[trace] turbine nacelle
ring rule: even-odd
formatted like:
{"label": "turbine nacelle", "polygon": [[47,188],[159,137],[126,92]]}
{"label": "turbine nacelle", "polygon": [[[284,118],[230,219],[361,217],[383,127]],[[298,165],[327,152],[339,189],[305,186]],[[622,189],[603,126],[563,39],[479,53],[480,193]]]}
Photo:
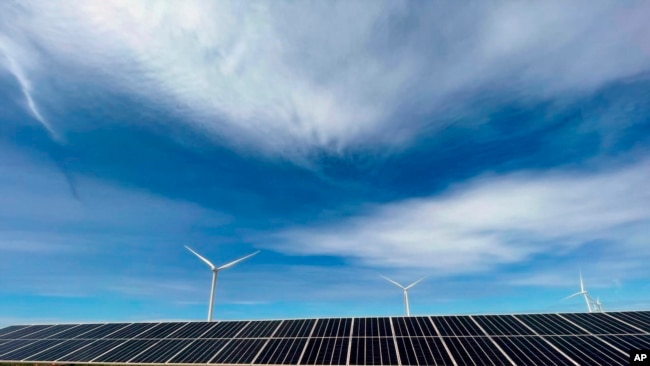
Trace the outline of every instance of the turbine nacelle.
{"label": "turbine nacelle", "polygon": [[421,278],[407,286],[404,286],[393,280],[387,277],[380,274],[381,277],[403,290],[404,303],[405,311],[406,316],[410,316],[410,312],[408,296],[408,290],[410,289],[418,283],[426,278],[427,276]]}
{"label": "turbine nacelle", "polygon": [[209,266],[213,274],[212,276],[212,280],[210,298],[208,313],[208,321],[212,321],[213,308],[214,304],[214,294],[216,285],[217,277],[218,272],[222,270],[233,266],[259,253],[259,250],[246,256],[242,257],[231,262],[225,264],[219,267],[216,266],[206,258],[202,256],[192,249],[185,244],[185,248],[187,249],[207,265]]}

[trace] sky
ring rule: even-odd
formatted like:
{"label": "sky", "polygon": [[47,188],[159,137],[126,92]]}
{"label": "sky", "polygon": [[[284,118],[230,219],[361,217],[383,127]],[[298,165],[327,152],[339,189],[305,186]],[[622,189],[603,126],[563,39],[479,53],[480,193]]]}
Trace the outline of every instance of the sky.
{"label": "sky", "polygon": [[599,297],[605,310],[650,310],[650,25],[648,1],[435,2],[367,1],[294,2],[116,1],[64,1],[3,1],[0,9],[0,325],[19,324],[110,321],[205,320],[211,279],[210,269],[183,247],[187,245],[219,265],[260,249],[261,253],[218,274],[214,319],[273,319],[318,317],[403,315],[402,292],[379,274],[405,285],[428,276],[409,291],[412,315],[587,311],[581,298],[561,299],[578,291],[580,270],[591,297]]}

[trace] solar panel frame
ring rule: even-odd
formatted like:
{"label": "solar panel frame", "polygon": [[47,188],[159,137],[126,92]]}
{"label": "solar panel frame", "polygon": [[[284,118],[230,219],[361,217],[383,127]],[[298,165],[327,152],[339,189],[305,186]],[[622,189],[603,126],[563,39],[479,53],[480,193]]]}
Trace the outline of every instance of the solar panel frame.
{"label": "solar panel frame", "polygon": [[161,339],[150,347],[127,361],[130,363],[144,363],[149,364],[160,363],[164,363],[169,360],[192,343],[194,340],[186,339]]}
{"label": "solar panel frame", "polygon": [[64,331],[73,329],[81,324],[62,324],[60,325],[54,325],[52,326],[34,333],[31,333],[20,338],[41,339],[45,339],[50,338]]}
{"label": "solar panel frame", "polygon": [[317,323],[312,336],[317,337],[338,337],[349,336],[350,330],[352,326],[352,318],[329,318],[325,319],[319,319]]}

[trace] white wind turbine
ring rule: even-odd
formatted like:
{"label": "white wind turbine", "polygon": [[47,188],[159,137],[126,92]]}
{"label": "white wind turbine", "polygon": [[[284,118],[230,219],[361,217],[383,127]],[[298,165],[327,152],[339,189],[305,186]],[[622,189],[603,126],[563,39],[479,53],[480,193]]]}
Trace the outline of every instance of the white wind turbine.
{"label": "white wind turbine", "polygon": [[395,285],[403,290],[403,296],[405,311],[406,316],[410,316],[410,312],[408,296],[408,290],[414,286],[418,283],[426,278],[426,276],[421,278],[418,280],[405,287],[393,280],[389,278],[382,275],[379,275],[383,278]]}
{"label": "white wind turbine", "polygon": [[587,307],[588,313],[595,312],[602,312],[602,308],[599,298],[596,302],[591,298],[585,288],[583,280],[581,270],[580,272],[579,278],[580,282],[580,291],[565,298],[562,300],[565,300],[581,295],[584,297]]}
{"label": "white wind turbine", "polygon": [[208,313],[208,321],[212,321],[213,308],[214,302],[214,294],[216,285],[217,277],[218,272],[224,269],[234,266],[234,265],[259,253],[259,250],[253,253],[218,267],[214,265],[207,259],[196,252],[186,245],[185,248],[191,252],[210,267],[212,271],[212,280]]}

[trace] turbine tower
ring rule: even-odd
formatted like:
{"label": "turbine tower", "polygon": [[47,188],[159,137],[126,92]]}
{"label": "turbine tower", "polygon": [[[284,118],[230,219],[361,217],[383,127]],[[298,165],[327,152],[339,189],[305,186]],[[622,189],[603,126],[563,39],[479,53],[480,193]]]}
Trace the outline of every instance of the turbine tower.
{"label": "turbine tower", "polygon": [[382,275],[379,275],[383,278],[395,285],[403,290],[403,296],[405,312],[406,316],[410,316],[410,312],[408,296],[408,290],[424,279],[426,278],[426,276],[421,278],[418,280],[405,287],[393,280],[389,278]]}
{"label": "turbine tower", "polygon": [[602,312],[602,305],[598,297],[597,301],[590,297],[586,289],[585,288],[583,280],[581,270],[579,275],[580,285],[580,291],[565,298],[562,300],[566,300],[580,295],[583,295],[589,313],[596,312]]}
{"label": "turbine tower", "polygon": [[217,267],[214,265],[207,259],[196,252],[186,245],[185,248],[187,249],[205,263],[209,266],[212,272],[212,279],[210,296],[208,312],[208,316],[207,321],[212,321],[213,308],[214,304],[214,296],[218,272],[222,270],[233,266],[238,263],[247,259],[259,253],[259,250],[255,252],[223,265],[219,267]]}

